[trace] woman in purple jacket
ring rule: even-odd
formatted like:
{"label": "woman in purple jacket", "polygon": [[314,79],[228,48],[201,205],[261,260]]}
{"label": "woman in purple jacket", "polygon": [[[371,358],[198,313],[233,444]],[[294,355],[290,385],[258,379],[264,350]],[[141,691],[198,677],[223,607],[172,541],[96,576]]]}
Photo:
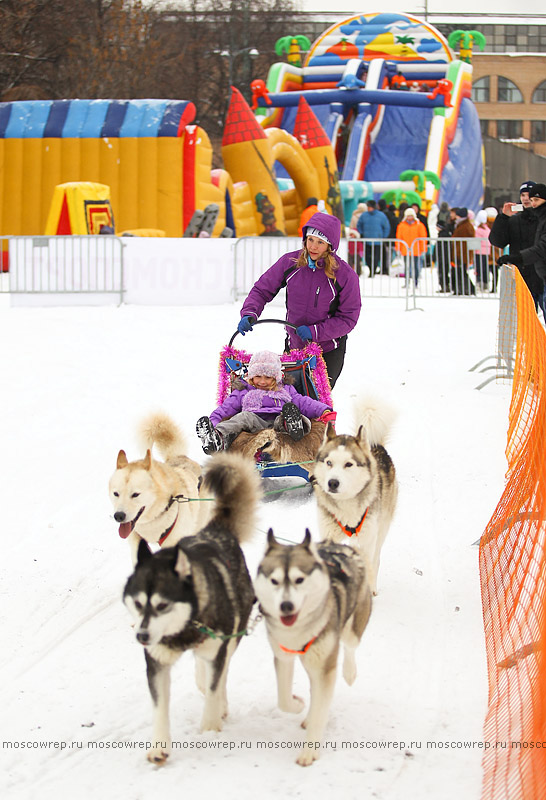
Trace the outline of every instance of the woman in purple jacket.
{"label": "woman in purple jacket", "polygon": [[246,379],[241,388],[234,389],[222,404],[215,409],[209,417],[202,417],[197,421],[196,432],[201,440],[204,452],[208,455],[219,450],[227,449],[235,438],[243,431],[254,433],[268,427],[287,432],[293,440],[298,441],[311,429],[310,419],[322,417],[325,422],[334,420],[336,415],[327,405],[310,397],[299,394],[293,386],[284,384],[280,356],[267,350],[254,354],[250,359]]}
{"label": "woman in purple jacket", "polygon": [[287,328],[286,350],[303,347],[307,339],[319,344],[322,350],[332,389],[342,370],[345,355],[347,334],[354,328],[360,315],[361,303],[359,280],[353,269],[336,254],[339,245],[341,226],[339,218],[323,213],[316,213],[308,221],[303,230],[303,248],[284,255],[256,281],[243,305],[238,330],[243,335],[252,329],[253,324],[262,312],[266,304],[276,296],[280,289],[286,287],[286,321],[296,326],[296,331]]}

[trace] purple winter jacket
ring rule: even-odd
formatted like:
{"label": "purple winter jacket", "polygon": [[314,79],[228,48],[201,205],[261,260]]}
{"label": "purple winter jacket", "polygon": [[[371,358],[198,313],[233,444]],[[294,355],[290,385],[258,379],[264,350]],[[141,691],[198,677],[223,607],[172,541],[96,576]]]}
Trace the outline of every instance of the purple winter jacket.
{"label": "purple winter jacket", "polygon": [[[360,315],[361,303],[359,280],[354,270],[334,252],[334,256],[338,266],[335,278],[327,278],[319,260],[315,271],[307,266],[299,267],[294,266],[301,251],[294,251],[284,255],[257,280],[247,297],[241,310],[241,316],[259,317],[266,304],[274,298],[280,289],[286,286],[286,320],[296,326],[307,325],[311,330],[313,341],[319,344],[324,353],[339,347],[339,339],[349,333],[355,326]],[[333,250],[338,249],[340,234],[340,224],[337,218],[318,212],[310,218],[303,231],[304,240],[309,227],[318,229],[329,238]],[[290,348],[302,348],[305,343],[292,329],[288,329]]]}
{"label": "purple winter jacket", "polygon": [[[255,388],[249,385],[248,388],[238,389],[231,392],[223,403],[210,414],[210,422],[215,426],[224,419],[238,413],[242,410],[244,397]],[[291,385],[282,384],[282,388],[288,392],[290,399],[299,409],[303,415],[309,418],[317,418],[330,408],[325,404],[310,397],[302,395]],[[254,412],[259,416],[266,418],[273,416],[277,416],[280,412],[284,403],[265,394],[262,400],[262,407]]]}

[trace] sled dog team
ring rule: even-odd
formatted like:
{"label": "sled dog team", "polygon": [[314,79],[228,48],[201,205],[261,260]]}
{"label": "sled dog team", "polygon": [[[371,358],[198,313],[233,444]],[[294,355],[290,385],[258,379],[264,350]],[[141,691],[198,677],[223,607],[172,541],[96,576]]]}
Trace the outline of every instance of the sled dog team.
{"label": "sled dog team", "polygon": [[[255,535],[255,517],[260,497],[260,476],[251,459],[220,447],[203,469],[186,455],[185,437],[166,414],[153,414],[142,423],[139,434],[145,457],[131,463],[121,449],[109,488],[120,536],[128,541],[135,569],[124,587],[123,600],[133,618],[137,641],[143,646],[153,711],[152,747],[147,757],[154,764],[164,764],[169,755],[171,739],[169,717],[170,670],[185,650],[194,650],[196,682],[205,699],[200,731],[220,731],[227,712],[226,682],[229,662],[242,637],[249,632],[249,619],[256,599],[264,619],[274,659],[279,709],[299,714],[305,702],[292,693],[294,662],[299,657],[310,680],[310,705],[304,722],[306,738],[296,760],[302,766],[310,765],[320,754],[316,743],[323,739],[335,683],[339,648],[344,645],[342,676],[350,686],[356,678],[355,652],[371,614],[372,594],[376,594],[380,554],[396,506],[397,486],[394,466],[384,446],[391,422],[391,414],[381,403],[366,401],[358,411],[359,428],[356,435],[338,435],[328,420],[323,442],[309,473],[318,507],[320,542],[315,543],[307,529],[300,544],[281,545],[270,528],[254,582],[249,574],[241,546]],[[155,445],[163,461],[151,457]],[[252,399],[264,402],[263,393]]]}

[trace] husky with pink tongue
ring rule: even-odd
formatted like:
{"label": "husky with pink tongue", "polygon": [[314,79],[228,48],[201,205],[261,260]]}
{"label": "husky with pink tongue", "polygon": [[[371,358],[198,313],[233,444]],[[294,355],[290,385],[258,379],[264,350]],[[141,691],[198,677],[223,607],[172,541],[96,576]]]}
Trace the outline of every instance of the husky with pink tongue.
{"label": "husky with pink tongue", "polygon": [[[129,462],[124,450],[119,451],[115,470],[109,482],[109,493],[114,509],[114,519],[119,525],[119,536],[129,542],[133,563],[136,563],[139,543],[142,538],[152,544],[173,546],[184,536],[192,535],[206,523],[212,511],[210,502],[198,502],[201,471],[201,466],[186,455],[186,443],[182,432],[169,416],[161,412],[156,412],[145,418],[140,424],[138,434],[142,449],[146,454],[142,459]],[[164,460],[160,461],[151,457],[154,444]]]}
{"label": "husky with pink tongue", "polygon": [[308,529],[302,544],[284,545],[278,542],[270,528],[268,535],[268,547],[259,566],[254,588],[266,623],[268,636],[273,651],[277,682],[278,707],[284,712],[299,713],[304,707],[304,700],[292,694],[294,662],[299,657],[310,679],[310,704],[308,713],[302,725],[306,730],[306,736],[298,755],[297,764],[307,766],[319,757],[320,746],[326,726],[334,689],[340,645],[344,645],[343,678],[351,686],[356,677],[355,652],[371,614],[372,596],[363,559],[352,547],[330,543],[313,544]]}

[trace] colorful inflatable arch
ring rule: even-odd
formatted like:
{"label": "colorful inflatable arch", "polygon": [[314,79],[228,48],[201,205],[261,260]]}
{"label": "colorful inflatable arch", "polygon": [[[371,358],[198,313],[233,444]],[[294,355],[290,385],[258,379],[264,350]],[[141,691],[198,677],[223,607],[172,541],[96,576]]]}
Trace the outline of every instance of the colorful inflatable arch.
{"label": "colorful inflatable arch", "polygon": [[[295,109],[302,98],[310,105],[335,152],[344,196],[345,182],[371,184],[376,200],[385,191],[401,187],[400,175],[409,169],[433,173],[439,178],[438,184],[429,180],[421,195],[425,205],[446,200],[451,206],[464,205],[476,210],[483,200],[483,169],[481,134],[478,116],[470,96],[473,66],[455,59],[449,44],[439,31],[425,21],[409,14],[391,13],[367,13],[352,16],[332,25],[311,45],[302,67],[289,64],[271,66],[267,80],[268,102],[261,98],[257,101],[261,124],[266,129],[271,125],[291,133],[295,131]],[[280,164],[275,167],[279,178],[287,177]]]}

